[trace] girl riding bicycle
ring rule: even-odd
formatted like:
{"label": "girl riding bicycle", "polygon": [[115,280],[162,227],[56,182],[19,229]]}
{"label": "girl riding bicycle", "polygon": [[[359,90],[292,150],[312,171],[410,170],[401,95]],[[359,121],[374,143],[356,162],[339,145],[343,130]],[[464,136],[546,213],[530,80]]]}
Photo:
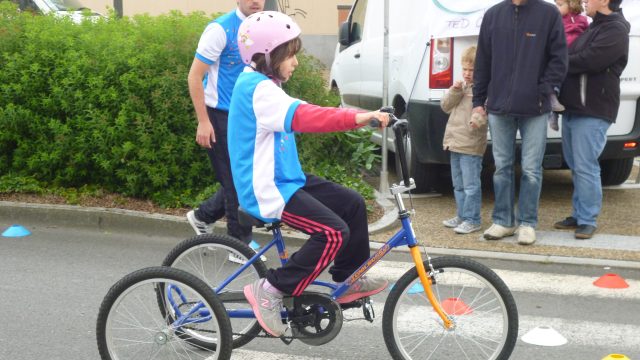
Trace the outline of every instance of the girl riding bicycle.
{"label": "girl riding bicycle", "polygon": [[[378,111],[368,112],[315,106],[288,96],[280,86],[289,79],[298,64],[296,54],[301,49],[300,28],[291,18],[279,12],[265,11],[248,16],[239,27],[238,44],[242,59],[247,66],[235,85],[229,111],[229,151],[234,184],[237,190],[240,205],[245,211],[267,223],[279,220],[291,227],[310,235],[309,239],[281,268],[269,270],[267,277],[245,287],[244,293],[251,306],[260,325],[270,334],[277,337],[282,336],[288,327],[281,319],[282,299],[284,294],[299,296],[310,283],[334,260],[329,272],[335,282],[344,282],[369,256],[369,240],[366,208],[364,200],[357,192],[319,177],[303,173],[298,157],[294,133],[344,131],[361,127],[376,119],[384,126],[389,122],[389,115]],[[361,277],[336,301],[346,303],[381,292],[387,285],[386,281]]]}

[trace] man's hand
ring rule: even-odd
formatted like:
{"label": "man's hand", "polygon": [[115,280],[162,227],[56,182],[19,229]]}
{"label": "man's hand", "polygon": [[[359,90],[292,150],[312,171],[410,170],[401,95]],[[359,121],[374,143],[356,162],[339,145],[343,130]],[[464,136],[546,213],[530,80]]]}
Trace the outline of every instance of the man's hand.
{"label": "man's hand", "polygon": [[196,136],[196,142],[201,146],[208,149],[212,148],[212,144],[216,142],[215,133],[213,127],[209,121],[203,121],[198,123],[197,131]]}
{"label": "man's hand", "polygon": [[484,107],[482,106],[478,106],[474,108],[473,107],[472,113],[478,113],[484,116],[488,115],[487,114]]}

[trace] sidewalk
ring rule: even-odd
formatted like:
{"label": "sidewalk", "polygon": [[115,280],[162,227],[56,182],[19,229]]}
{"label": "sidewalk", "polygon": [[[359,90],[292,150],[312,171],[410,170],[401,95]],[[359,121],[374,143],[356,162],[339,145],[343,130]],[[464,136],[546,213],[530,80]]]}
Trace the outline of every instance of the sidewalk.
{"label": "sidewalk", "polygon": [[[538,239],[534,246],[521,246],[516,243],[515,236],[499,241],[484,241],[479,233],[464,236],[454,241],[434,243],[429,234],[422,236],[418,233],[419,239],[433,246],[427,246],[427,251],[432,255],[455,255],[484,258],[526,261],[545,263],[590,265],[640,269],[640,237],[604,234],[597,233],[593,239],[579,241],[574,239],[572,232],[544,231],[537,231]],[[48,205],[0,201],[0,226],[3,230],[14,223],[27,227],[74,227],[98,229],[107,232],[128,232],[152,235],[174,236],[181,240],[193,236],[193,231],[184,217],[149,213],[118,209],[96,208],[64,205]],[[391,201],[379,196],[378,201],[385,209],[385,215],[378,221],[370,225],[372,248],[377,248],[397,230],[397,212]],[[283,231],[287,240],[297,245],[301,244],[307,237],[303,234],[292,231]],[[268,241],[271,235],[263,230],[256,230],[254,237],[260,242]],[[623,252],[627,258],[621,259],[608,255],[612,251]],[[227,226],[223,223],[216,223],[216,232],[224,233]],[[567,251],[572,255],[566,256]]]}

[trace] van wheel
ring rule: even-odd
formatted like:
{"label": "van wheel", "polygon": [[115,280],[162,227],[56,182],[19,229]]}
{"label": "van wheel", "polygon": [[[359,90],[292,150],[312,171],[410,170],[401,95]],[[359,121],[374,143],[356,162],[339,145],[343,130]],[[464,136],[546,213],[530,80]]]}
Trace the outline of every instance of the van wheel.
{"label": "van wheel", "polygon": [[[415,193],[425,193],[433,191],[440,192],[450,192],[452,188],[450,174],[450,169],[448,165],[444,164],[423,164],[418,161],[414,147],[411,141],[410,135],[406,135],[404,141],[404,146],[406,154],[410,177],[414,179],[416,186]],[[397,176],[401,173],[399,157],[397,153],[395,155],[395,167]]]}
{"label": "van wheel", "polygon": [[631,173],[633,165],[634,157],[619,159],[602,160],[600,161],[601,171],[601,183],[606,186],[611,185],[617,185],[621,184],[626,181],[629,177]]}

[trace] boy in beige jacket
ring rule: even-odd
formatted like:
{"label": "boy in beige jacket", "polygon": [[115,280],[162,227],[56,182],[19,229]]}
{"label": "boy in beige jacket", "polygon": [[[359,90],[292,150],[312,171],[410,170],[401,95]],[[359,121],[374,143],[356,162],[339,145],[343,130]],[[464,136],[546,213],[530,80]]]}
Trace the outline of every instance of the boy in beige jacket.
{"label": "boy in beige jacket", "polygon": [[443,143],[444,149],[450,151],[451,172],[457,211],[456,217],[443,221],[444,226],[451,228],[457,233],[466,234],[481,230],[481,179],[482,161],[487,142],[487,117],[477,113],[472,114],[472,97],[473,75],[476,47],[471,46],[464,51],[462,57],[463,81],[457,80],[444,96],[441,102],[441,106],[444,112],[450,114],[446,128]]}

